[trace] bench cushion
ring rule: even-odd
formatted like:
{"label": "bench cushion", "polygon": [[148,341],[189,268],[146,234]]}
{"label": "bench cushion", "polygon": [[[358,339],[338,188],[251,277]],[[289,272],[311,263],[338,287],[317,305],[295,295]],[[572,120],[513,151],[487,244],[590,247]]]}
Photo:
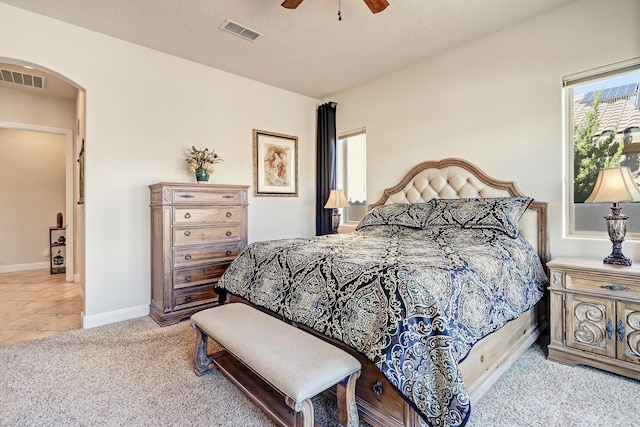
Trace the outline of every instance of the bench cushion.
{"label": "bench cushion", "polygon": [[191,318],[202,331],[215,340],[241,361],[283,393],[298,402],[314,396],[336,384],[361,368],[360,362],[349,354],[326,342],[256,309],[241,303],[230,303],[195,313]]}

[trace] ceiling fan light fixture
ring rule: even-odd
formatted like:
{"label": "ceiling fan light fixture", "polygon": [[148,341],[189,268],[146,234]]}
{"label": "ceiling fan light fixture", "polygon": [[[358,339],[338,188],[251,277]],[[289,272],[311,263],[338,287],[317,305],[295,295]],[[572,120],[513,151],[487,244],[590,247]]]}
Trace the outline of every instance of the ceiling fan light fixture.
{"label": "ceiling fan light fixture", "polygon": [[[374,14],[378,13],[386,9],[389,5],[388,0],[363,0],[370,10]],[[295,9],[301,4],[303,0],[284,0],[281,4],[282,7],[289,9]],[[340,21],[341,19],[340,8],[338,15]]]}

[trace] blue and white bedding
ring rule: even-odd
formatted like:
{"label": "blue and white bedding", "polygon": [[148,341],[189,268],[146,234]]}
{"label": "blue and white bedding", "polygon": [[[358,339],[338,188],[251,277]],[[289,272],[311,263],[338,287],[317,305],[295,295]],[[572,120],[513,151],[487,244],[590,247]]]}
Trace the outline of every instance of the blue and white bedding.
{"label": "blue and white bedding", "polygon": [[[497,208],[501,213],[488,219],[486,206],[480,207],[484,214],[469,222],[471,212],[458,204],[444,216],[434,203],[375,208],[361,223],[355,233],[252,243],[247,247],[229,267],[218,285],[230,293],[347,344],[373,362],[408,403],[432,426],[464,426],[470,414],[470,401],[458,367],[476,342],[516,318],[539,301],[548,282],[537,253],[524,238],[496,224],[519,217],[529,203],[524,201],[513,214],[513,200],[509,200],[507,212],[503,206]],[[496,206],[490,206],[489,211],[496,211]],[[475,203],[471,211],[479,211]]]}

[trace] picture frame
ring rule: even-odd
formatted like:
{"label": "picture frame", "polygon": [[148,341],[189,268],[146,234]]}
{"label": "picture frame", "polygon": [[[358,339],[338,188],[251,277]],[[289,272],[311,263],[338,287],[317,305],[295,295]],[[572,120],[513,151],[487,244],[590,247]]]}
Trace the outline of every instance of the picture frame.
{"label": "picture frame", "polygon": [[254,193],[255,197],[298,197],[298,137],[289,135],[254,129],[253,134]]}
{"label": "picture frame", "polygon": [[79,181],[78,196],[78,200],[77,204],[80,205],[84,204],[85,186],[85,180],[84,176],[85,174],[85,158],[84,160],[85,152],[84,154],[85,148],[85,141],[83,137],[81,147],[77,161],[79,164]]}

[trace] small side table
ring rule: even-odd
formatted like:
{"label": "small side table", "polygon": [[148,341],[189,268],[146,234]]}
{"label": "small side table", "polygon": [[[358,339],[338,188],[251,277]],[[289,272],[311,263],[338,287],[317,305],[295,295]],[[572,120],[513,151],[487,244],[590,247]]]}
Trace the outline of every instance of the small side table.
{"label": "small side table", "polygon": [[570,365],[583,364],[640,380],[640,265],[622,266],[605,264],[599,259],[561,257],[554,259],[547,264],[550,270],[550,319],[551,339],[548,348],[548,358]]}
{"label": "small side table", "polygon": [[49,243],[50,249],[49,253],[50,257],[50,274],[58,274],[66,272],[66,227],[49,227]]}

